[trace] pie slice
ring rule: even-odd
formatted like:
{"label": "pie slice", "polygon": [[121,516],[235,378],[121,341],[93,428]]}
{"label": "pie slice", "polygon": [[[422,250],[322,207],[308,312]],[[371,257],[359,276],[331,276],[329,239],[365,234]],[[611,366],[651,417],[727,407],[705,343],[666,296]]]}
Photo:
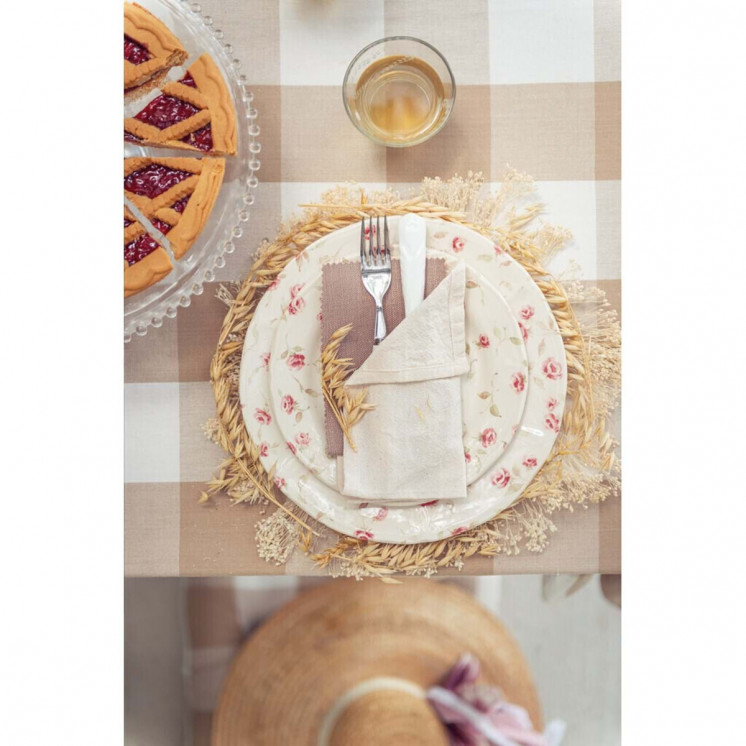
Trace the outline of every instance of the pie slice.
{"label": "pie slice", "polygon": [[182,80],[166,82],[161,88],[161,94],[152,100],[135,116],[124,120],[124,140],[146,145],[183,149],[218,155],[234,155],[236,151],[236,128],[235,111],[230,93],[217,67],[209,55],[203,54],[189,67]]}
{"label": "pie slice", "polygon": [[124,296],[128,297],[152,285],[160,280],[170,272],[173,266],[167,253],[160,244],[149,235],[144,227],[125,205],[124,212]]}
{"label": "pie slice", "polygon": [[124,186],[125,194],[160,232],[167,236],[174,258],[179,259],[189,250],[209,218],[223,180],[225,161],[221,158],[143,158],[125,158],[124,169]]}
{"label": "pie slice", "polygon": [[136,3],[126,3],[124,7],[124,88],[125,98],[133,98],[146,92],[159,85],[172,67],[183,64],[187,57],[187,53],[173,34],[162,22],[148,11]]}

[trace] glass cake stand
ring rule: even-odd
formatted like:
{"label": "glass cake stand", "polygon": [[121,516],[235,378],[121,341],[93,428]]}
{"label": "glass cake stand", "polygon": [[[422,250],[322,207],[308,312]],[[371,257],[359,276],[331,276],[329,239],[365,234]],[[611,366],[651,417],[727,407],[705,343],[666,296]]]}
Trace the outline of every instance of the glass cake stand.
{"label": "glass cake stand", "polygon": [[[162,20],[175,34],[190,56],[183,67],[172,70],[168,79],[179,79],[186,68],[201,54],[207,52],[218,66],[231,92],[236,112],[237,138],[237,155],[227,157],[223,183],[209,219],[192,247],[182,259],[174,262],[174,269],[162,281],[124,300],[124,339],[127,343],[135,336],[144,336],[150,327],[161,327],[167,318],[175,318],[180,307],[190,306],[192,296],[202,294],[204,283],[214,281],[214,270],[225,265],[225,255],[235,251],[234,240],[241,236],[255,198],[258,181],[256,174],[260,167],[258,157],[261,147],[258,141],[257,111],[253,104],[253,94],[248,90],[246,75],[240,71],[240,61],[234,57],[231,44],[225,41],[223,31],[214,27],[213,18],[203,14],[199,3],[185,0],[138,0],[139,4]],[[143,156],[200,156],[189,151],[145,147],[125,142],[124,157]],[[133,115],[157,94],[153,92],[125,106],[125,117]]]}

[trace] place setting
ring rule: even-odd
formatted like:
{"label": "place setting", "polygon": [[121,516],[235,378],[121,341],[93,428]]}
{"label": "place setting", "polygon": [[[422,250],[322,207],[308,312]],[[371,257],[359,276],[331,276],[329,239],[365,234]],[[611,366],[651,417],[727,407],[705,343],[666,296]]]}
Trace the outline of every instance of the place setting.
{"label": "place setting", "polygon": [[[562,419],[566,388],[564,347],[558,327],[542,293],[525,270],[487,238],[468,228],[408,213],[363,220],[315,242],[285,267],[259,304],[244,343],[239,384],[243,421],[267,472],[272,472],[278,488],[308,515],[344,535],[395,543],[416,543],[448,538],[491,518],[516,500],[550,453]],[[346,383],[329,394],[340,360]]]}

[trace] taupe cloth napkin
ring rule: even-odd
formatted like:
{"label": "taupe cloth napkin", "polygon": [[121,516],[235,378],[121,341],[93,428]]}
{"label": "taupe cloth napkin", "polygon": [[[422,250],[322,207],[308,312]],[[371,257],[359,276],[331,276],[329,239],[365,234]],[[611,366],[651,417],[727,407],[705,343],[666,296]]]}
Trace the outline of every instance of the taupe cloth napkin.
{"label": "taupe cloth napkin", "polygon": [[[373,299],[363,287],[359,261],[325,264],[322,269],[322,350],[336,330],[350,323],[354,326],[342,343],[339,354],[339,358],[350,358],[353,362],[353,370],[358,369],[373,351],[373,337],[375,313],[375,305]],[[383,302],[385,318],[389,334],[396,328],[405,316],[399,259],[392,259],[392,282]],[[344,438],[341,428],[326,404],[325,417],[326,451],[330,457],[342,456]],[[444,259],[428,259],[426,266],[425,297],[429,295],[447,274]]]}
{"label": "taupe cloth napkin", "polygon": [[469,368],[465,347],[465,265],[460,261],[434,291],[381,342],[347,382],[350,387],[368,387],[368,402],[375,405],[355,426],[356,452],[345,441],[343,457],[338,459],[338,487],[341,494],[363,500],[403,503],[466,498],[466,473],[462,434],[461,377]]}

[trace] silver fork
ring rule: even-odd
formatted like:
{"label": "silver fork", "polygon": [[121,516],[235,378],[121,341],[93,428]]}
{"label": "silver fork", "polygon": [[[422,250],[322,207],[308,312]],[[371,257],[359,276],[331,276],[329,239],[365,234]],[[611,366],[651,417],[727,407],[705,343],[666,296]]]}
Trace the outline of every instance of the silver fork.
{"label": "silver fork", "polygon": [[390,287],[391,279],[391,261],[389,235],[386,217],[384,215],[384,242],[381,248],[381,244],[380,215],[376,222],[376,242],[374,246],[374,235],[372,217],[369,218],[369,249],[366,251],[365,228],[365,220],[361,221],[360,253],[361,269],[363,285],[376,302],[376,309],[374,335],[374,345],[378,344],[386,337],[387,330],[382,305],[383,298]]}

